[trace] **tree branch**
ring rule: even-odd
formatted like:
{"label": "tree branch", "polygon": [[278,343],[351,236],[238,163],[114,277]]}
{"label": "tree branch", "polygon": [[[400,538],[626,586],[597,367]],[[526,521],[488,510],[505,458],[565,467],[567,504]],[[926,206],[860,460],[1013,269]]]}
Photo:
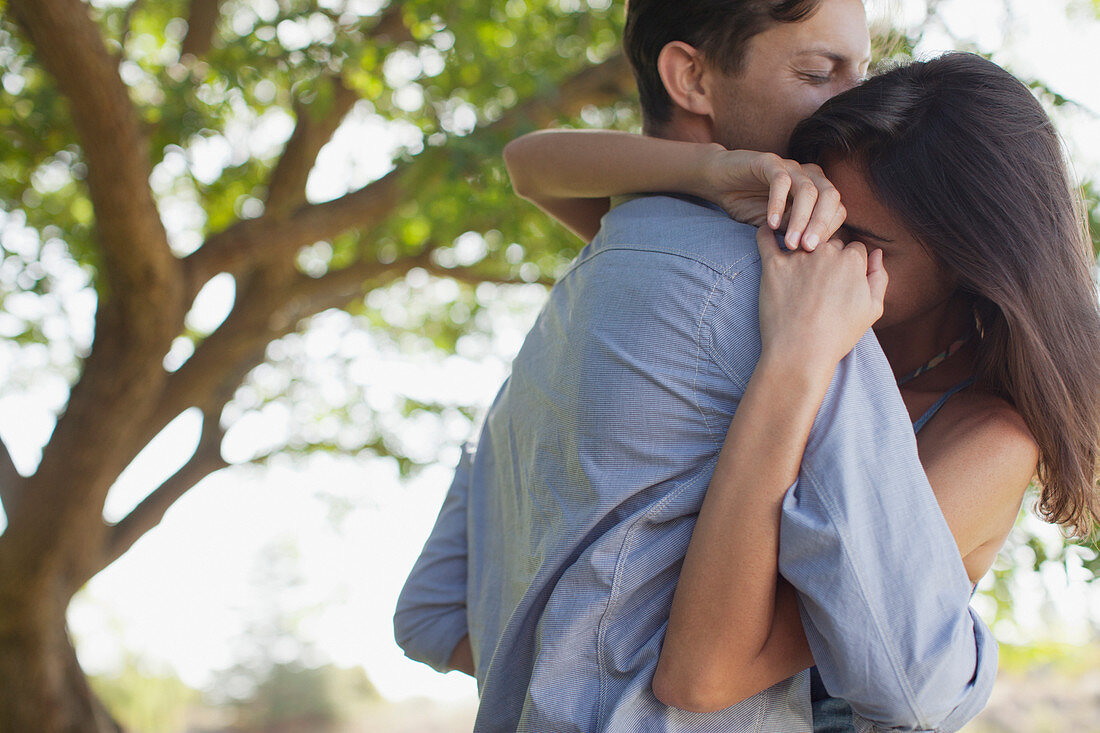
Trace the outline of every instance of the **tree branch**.
{"label": "tree branch", "polygon": [[288,272],[261,270],[239,280],[237,299],[232,311],[220,327],[197,346],[195,352],[178,370],[167,377],[157,410],[145,428],[146,442],[174,417],[187,408],[206,404],[218,393],[224,394],[226,403],[249,371],[263,362],[269,343],[293,331],[303,319],[329,308],[343,305],[362,292],[364,280],[373,278],[379,283],[397,277],[413,266],[399,262],[392,265],[375,265],[357,270],[354,277],[346,272],[337,279],[310,278],[292,270]]}
{"label": "tree branch", "polygon": [[329,80],[333,90],[331,98],[326,98],[326,109],[319,109],[320,104],[307,105],[296,100],[295,107],[297,123],[271,176],[265,206],[265,215],[278,219],[284,219],[296,208],[306,203],[305,189],[308,177],[315,164],[318,153],[329,140],[358,99],[358,95],[342,83],[338,77]]}
{"label": "tree branch", "polygon": [[4,442],[0,439],[0,501],[3,505],[5,511],[9,516],[15,504],[19,501],[24,479],[15,466],[8,449]]}
{"label": "tree branch", "polygon": [[149,322],[150,303],[170,303],[178,289],[178,262],[171,252],[149,184],[151,170],[147,141],[141,132],[137,113],[118,72],[117,60],[109,54],[97,24],[90,18],[87,5],[79,0],[10,0],[10,9],[35,47],[36,56],[56,80],[60,89],[67,97],[88,169],[87,183],[96,214],[96,227],[111,295],[126,305],[138,331]]}
{"label": "tree branch", "polygon": [[9,512],[8,545],[12,553],[6,560],[28,579],[47,571],[62,552],[77,578],[97,557],[82,548],[102,546],[102,504],[112,484],[131,459],[131,452],[149,415],[155,410],[165,377],[161,362],[174,336],[181,332],[185,313],[180,261],[171,253],[149,183],[151,170],[148,142],[141,132],[138,115],[119,74],[117,58],[110,54],[86,3],[79,0],[8,0],[8,7],[35,49],[35,58],[54,79],[68,102],[87,168],[87,187],[94,208],[97,251],[100,256],[94,345],[33,476],[25,479],[22,499]]}
{"label": "tree branch", "polygon": [[192,0],[187,20],[188,30],[181,44],[180,56],[192,55],[197,58],[204,56],[211,48],[216,29],[217,22],[220,17],[221,5],[222,0]]}
{"label": "tree branch", "polygon": [[535,280],[527,281],[520,278],[484,272],[475,267],[445,267],[434,262],[429,262],[421,267],[434,276],[444,278],[448,278],[468,284],[475,285],[483,283],[491,283],[505,285],[518,285],[535,284],[552,287],[556,279],[548,277],[541,277]]}
{"label": "tree branch", "polygon": [[[472,133],[479,137],[495,136],[520,125],[545,126],[560,117],[577,115],[584,106],[609,104],[622,98],[634,82],[626,58],[619,54],[601,64],[587,68],[565,82],[553,93],[530,100],[512,109],[495,122]],[[422,153],[410,163],[399,167],[383,178],[362,188],[331,201],[302,207],[293,215],[295,220],[310,223],[309,230],[325,232],[316,239],[324,239],[352,228],[373,225],[387,215],[401,198],[401,179],[411,167],[429,178],[444,173],[444,167],[438,164],[439,171],[432,171],[432,164],[446,161],[446,148],[434,148]],[[418,179],[418,188],[424,188],[423,181]]]}
{"label": "tree branch", "polygon": [[[267,344],[296,328],[301,319],[331,307],[343,305],[354,297],[354,292],[342,298],[330,288],[322,297],[286,282],[285,278],[266,279],[264,273],[258,273],[240,285],[240,295],[232,313],[217,331],[200,344],[190,359],[166,381],[157,410],[141,427],[142,433],[130,443],[142,448],[176,416],[190,407],[199,406],[204,413],[204,432],[199,448],[187,465],[135,509],[130,518],[107,530],[101,563],[91,563],[85,574],[88,578],[121,555],[146,531],[157,523],[169,505],[192,485],[225,464],[213,446],[221,444],[215,421],[249,372],[264,361]],[[396,277],[379,269],[373,273],[379,278]],[[299,283],[313,279],[294,274]]]}
{"label": "tree branch", "polygon": [[[197,293],[201,285],[220,272],[240,273],[250,263],[257,261],[275,261],[291,255],[302,247],[319,240],[329,239],[351,229],[373,226],[388,216],[407,195],[406,181],[415,171],[418,189],[428,190],[433,178],[447,174],[448,150],[441,148],[430,148],[408,163],[399,166],[382,178],[334,200],[300,207],[286,220],[267,217],[240,222],[210,237],[201,248],[186,258],[189,292]],[[587,68],[565,82],[553,93],[518,105],[495,122],[471,134],[478,136],[495,136],[521,125],[545,126],[558,117],[576,115],[584,106],[609,104],[623,97],[632,86],[632,76],[625,58],[620,54],[599,65]]]}
{"label": "tree branch", "polygon": [[369,40],[379,44],[397,44],[416,40],[404,20],[402,4],[399,0],[392,0],[377,18],[376,23],[366,36]]}
{"label": "tree branch", "polygon": [[238,275],[258,261],[277,261],[291,256],[299,249],[316,241],[333,237],[353,227],[356,219],[381,220],[403,200],[404,190],[401,183],[409,167],[404,165],[358,191],[354,201],[346,201],[332,211],[336,219],[326,220],[325,213],[331,210],[313,205],[303,207],[304,215],[295,214],[284,221],[266,217],[238,222],[227,229],[209,237],[201,248],[184,259],[187,275],[187,294],[192,297],[210,278],[222,272]]}
{"label": "tree branch", "polygon": [[341,307],[361,296],[368,289],[384,285],[427,261],[425,254],[414,258],[405,258],[390,264],[363,262],[314,278],[295,272],[275,277],[262,272],[238,284],[238,298],[230,315],[217,330],[198,345],[193,355],[175,373],[168,375],[157,411],[150,419],[145,430],[144,445],[172,419],[187,408],[208,403],[216,393],[224,394],[227,403],[248,372],[264,361],[268,344],[296,329],[303,320],[330,308]]}
{"label": "tree branch", "polygon": [[218,416],[248,372],[263,361],[267,344],[298,327],[302,320],[330,308],[343,306],[369,289],[391,282],[416,267],[422,267],[434,275],[471,283],[494,282],[505,284],[524,284],[519,280],[484,275],[473,268],[446,268],[432,262],[430,248],[417,255],[401,259],[393,263],[361,262],[316,278],[298,274],[290,280],[254,281],[242,289],[239,305],[219,329],[200,345],[189,361],[177,372],[169,377],[157,416],[149,424],[147,433],[157,432],[173,417],[189,407],[203,405],[204,425],[199,447],[188,463],[149,496],[110,531],[103,567],[115,560],[145,533],[159,522],[170,505],[205,476],[228,465],[221,457],[220,446],[223,433],[217,423]]}
{"label": "tree branch", "polygon": [[382,286],[403,276],[413,269],[420,268],[437,277],[451,279],[471,285],[490,283],[505,285],[537,284],[550,287],[555,281],[547,276],[530,282],[515,277],[485,272],[475,267],[445,267],[435,262],[431,256],[434,248],[429,247],[416,255],[401,258],[390,264],[385,264],[375,261],[361,261],[340,269],[331,271],[319,277],[299,275],[288,291],[294,298],[303,299],[305,307],[303,318],[320,312],[329,308],[340,307],[373,289]]}
{"label": "tree branch", "polygon": [[142,536],[159,523],[170,506],[191,488],[208,475],[229,465],[221,456],[220,445],[225,433],[219,425],[220,408],[204,412],[202,433],[195,453],[179,470],[152,492],[125,517],[111,528],[101,566],[105,567],[123,554]]}
{"label": "tree branch", "polygon": [[423,266],[429,259],[426,253],[409,258],[402,258],[389,265],[375,261],[361,261],[340,269],[330,271],[317,278],[299,274],[289,290],[293,298],[300,299],[303,305],[302,312],[314,315],[330,308],[343,306],[370,290],[397,279],[415,267]]}
{"label": "tree branch", "polygon": [[157,411],[153,416],[146,434],[159,429],[178,414],[189,407],[206,405],[218,391],[226,391],[226,402],[250,369],[263,361],[267,345],[273,340],[287,334],[294,324],[287,325],[282,313],[288,296],[285,278],[273,279],[263,272],[238,280],[236,301],[229,315],[219,327],[198,345],[190,358],[175,372],[168,375]]}

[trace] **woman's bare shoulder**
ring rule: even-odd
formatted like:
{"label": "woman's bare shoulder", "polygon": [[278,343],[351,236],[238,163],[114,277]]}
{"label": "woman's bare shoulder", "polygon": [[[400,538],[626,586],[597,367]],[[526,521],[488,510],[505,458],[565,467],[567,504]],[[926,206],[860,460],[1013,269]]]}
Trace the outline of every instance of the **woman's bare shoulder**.
{"label": "woman's bare shoulder", "polygon": [[927,437],[922,430],[920,445],[921,457],[933,488],[964,556],[976,551],[973,578],[981,575],[1012,527],[1027,487],[1033,478],[1039,458],[1038,445],[1019,412],[1006,400],[991,394],[968,390],[948,400],[934,422],[929,422]]}
{"label": "woman's bare shoulder", "polygon": [[993,452],[992,457],[1017,456],[1018,460],[1012,462],[1034,465],[1038,459],[1039,451],[1038,444],[1020,412],[1004,398],[985,391],[967,390],[948,402],[943,408],[944,418],[940,433],[945,441],[980,447]]}
{"label": "woman's bare shoulder", "polygon": [[1014,493],[1028,484],[1036,469],[1039,458],[1039,446],[1019,411],[1010,403],[999,396],[984,391],[968,390],[950,399],[942,408],[938,426],[928,425],[935,430],[929,447],[937,454],[948,453],[954,457],[953,463],[960,459],[968,463],[973,471],[994,480],[986,484],[987,488],[1004,488]]}

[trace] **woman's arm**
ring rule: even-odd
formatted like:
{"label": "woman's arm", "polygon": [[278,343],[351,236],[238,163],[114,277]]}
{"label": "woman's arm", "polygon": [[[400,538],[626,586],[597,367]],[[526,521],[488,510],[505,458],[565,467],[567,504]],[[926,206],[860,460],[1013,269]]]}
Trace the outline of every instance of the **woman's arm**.
{"label": "woman's arm", "polygon": [[734,219],[757,226],[781,227],[787,203],[791,202],[786,244],[793,249],[800,245],[810,250],[833,234],[846,217],[838,193],[817,166],[804,166],[769,153],[730,151],[715,143],[692,143],[611,131],[589,130],[554,130],[531,133],[510,142],[504,150],[504,159],[516,193],[541,208],[587,242],[591,240],[599,229],[601,217],[610,209],[610,196],[651,192],[678,192],[697,196],[721,204]]}
{"label": "woman's arm", "polygon": [[700,713],[730,706],[812,664],[799,621],[792,589],[781,583],[777,572],[780,514],[784,495],[798,475],[806,442],[836,365],[881,314],[886,277],[878,249],[869,257],[861,244],[844,245],[834,240],[812,253],[780,253],[771,232],[763,228],[758,238],[763,266],[760,300],[762,355],[732,419],[682,567],[653,684],[653,692],[663,703]]}
{"label": "woman's arm", "polygon": [[802,365],[782,354],[761,357],[731,422],[711,483],[704,499],[680,575],[653,684],[654,693],[663,703],[687,710],[706,712],[727,707],[813,664],[805,639],[785,631],[796,626],[801,630],[792,589],[786,585],[787,602],[777,604],[778,531],[782,501],[788,487],[796,480],[808,434],[835,365],[824,363]]}
{"label": "woman's arm", "polygon": [[609,197],[624,194],[660,191],[674,191],[698,195],[698,174],[708,153],[723,150],[721,146],[672,141],[613,131],[582,131],[553,130],[531,133],[510,142],[502,153],[516,194],[534,203],[586,241],[590,241],[599,229],[599,220],[610,208]]}
{"label": "woman's arm", "polygon": [[[760,308],[765,349],[731,423],[683,565],[653,685],[655,695],[666,704],[699,712],[718,710],[748,698],[814,663],[805,639],[794,590],[776,574],[780,506],[785,492],[798,474],[807,435],[832,371],[815,369],[797,345],[815,352],[813,333],[777,340],[771,316],[781,312],[789,325],[803,318],[799,303],[774,297],[774,266],[797,264],[796,258],[781,258],[765,265]],[[945,409],[940,424],[922,434],[919,457],[972,580],[984,575],[1013,523],[1023,493],[1036,467],[1037,449],[1018,414],[1008,406],[983,397],[963,395],[953,403],[958,411]],[[818,301],[813,290],[815,281],[832,290],[836,285],[816,275],[805,282],[801,297],[810,301],[810,310],[841,321],[843,314]],[[827,337],[824,343],[846,343],[844,337]],[[777,303],[789,303],[779,312]]]}

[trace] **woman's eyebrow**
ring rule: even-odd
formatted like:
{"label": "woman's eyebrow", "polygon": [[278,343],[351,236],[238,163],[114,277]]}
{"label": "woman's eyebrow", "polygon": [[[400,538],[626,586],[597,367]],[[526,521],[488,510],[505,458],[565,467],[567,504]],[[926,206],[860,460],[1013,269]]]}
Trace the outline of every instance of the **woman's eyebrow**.
{"label": "woman's eyebrow", "polygon": [[872,239],[886,243],[891,243],[895,240],[875,233],[850,224],[845,223],[844,228],[848,230],[855,238],[860,240],[865,239]]}

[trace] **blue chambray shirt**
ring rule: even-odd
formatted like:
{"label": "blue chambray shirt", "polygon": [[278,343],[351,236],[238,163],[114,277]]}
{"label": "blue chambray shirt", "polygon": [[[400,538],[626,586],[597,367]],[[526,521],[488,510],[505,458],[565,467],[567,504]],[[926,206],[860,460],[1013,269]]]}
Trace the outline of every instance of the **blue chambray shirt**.
{"label": "blue chambray shirt", "polygon": [[[406,655],[442,670],[461,636],[470,634],[481,700],[475,731],[749,731],[801,733],[813,729],[806,670],[726,710],[700,715],[665,706],[652,695],[651,684],[681,563],[729,423],[759,356],[758,299],[760,264],[753,228],[733,222],[722,212],[674,196],[647,196],[617,206],[605,217],[601,230],[555,286],[487,415],[475,452],[465,451],[438,520],[398,600],[394,632]],[[913,429],[883,353],[870,331],[838,367],[809,438],[798,480],[784,498],[779,570],[797,590],[807,637],[826,688],[853,707],[857,730],[957,730],[985,706],[996,674],[996,642],[968,605],[971,589],[954,541],[919,462]]]}

